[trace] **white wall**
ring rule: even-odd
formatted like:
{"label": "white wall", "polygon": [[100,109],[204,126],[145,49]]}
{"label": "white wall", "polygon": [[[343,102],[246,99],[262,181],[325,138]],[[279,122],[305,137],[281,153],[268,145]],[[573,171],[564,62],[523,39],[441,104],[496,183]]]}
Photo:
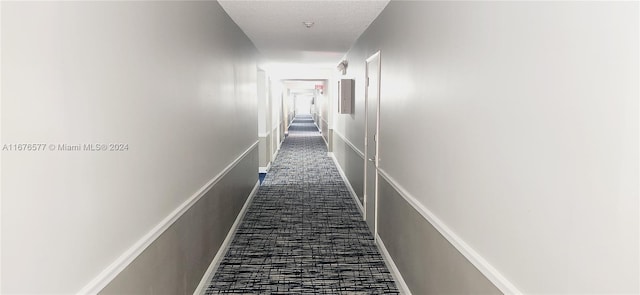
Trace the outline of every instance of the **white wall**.
{"label": "white wall", "polygon": [[261,70],[258,70],[257,77],[257,91],[258,101],[257,105],[258,111],[258,135],[264,136],[270,131],[268,127],[271,123],[267,121],[267,109],[269,105],[269,99],[268,78],[265,71]]}
{"label": "white wall", "polygon": [[61,2],[2,2],[2,144],[22,143],[71,144],[94,143],[126,143],[130,149],[125,152],[2,152],[2,294],[70,294],[78,291],[170,213],[247,149],[256,141],[256,80],[255,47],[215,2]]}
{"label": "white wall", "polygon": [[317,104],[321,118],[329,123],[330,118],[329,114],[331,113],[329,109],[331,101],[329,99],[329,95],[327,89],[328,80],[324,80],[322,84],[324,88],[322,89],[324,90],[317,90],[316,93]]}
{"label": "white wall", "polygon": [[312,102],[313,98],[312,96],[304,95],[297,95],[295,98],[295,109],[296,115],[301,114],[305,114],[310,115],[311,113]]}
{"label": "white wall", "polygon": [[288,127],[294,118],[295,114],[295,103],[294,99],[295,95],[292,93],[290,88],[286,88],[286,94],[283,102],[284,106],[284,110],[282,111],[286,112],[286,128],[289,128]]}
{"label": "white wall", "polygon": [[354,115],[337,115],[335,129],[361,148],[364,131],[364,59],[381,49],[382,70],[380,134],[380,168],[429,210],[520,291],[531,294],[638,294],[639,290],[638,162],[639,32],[638,2],[416,2],[392,1],[350,51],[348,76],[356,76],[356,111]]}
{"label": "white wall", "polygon": [[284,89],[280,80],[273,81],[272,79],[271,83],[272,87],[271,91],[273,100],[271,104],[272,110],[271,118],[272,118],[271,124],[272,124],[271,128],[274,129],[278,127],[282,122],[282,105],[283,101],[282,98]]}

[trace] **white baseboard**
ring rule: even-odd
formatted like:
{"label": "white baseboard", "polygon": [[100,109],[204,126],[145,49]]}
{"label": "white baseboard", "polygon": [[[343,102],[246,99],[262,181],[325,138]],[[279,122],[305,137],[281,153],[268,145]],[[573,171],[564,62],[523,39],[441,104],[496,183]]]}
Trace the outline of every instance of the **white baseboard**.
{"label": "white baseboard", "polygon": [[383,169],[378,169],[378,174],[383,178],[428,222],[441,234],[490,281],[504,294],[523,294],[496,269],[469,245],[434,214],[403,188],[390,176]]}
{"label": "white baseboard", "polygon": [[355,191],[348,180],[338,161],[335,157],[334,153],[329,152],[328,155],[334,162],[341,177],[342,177],[343,181],[346,185],[357,206],[360,211],[360,212],[363,217],[363,221],[365,218],[365,212],[363,206],[358,198],[358,197]]}
{"label": "white baseboard", "polygon": [[269,164],[265,167],[259,167],[259,173],[267,173],[271,166],[271,162],[269,162]]}
{"label": "white baseboard", "polygon": [[404,280],[400,272],[392,258],[386,248],[382,240],[377,233],[375,239],[378,247],[388,268],[389,268],[394,279],[401,294],[406,295],[411,295],[411,292]]}
{"label": "white baseboard", "polygon": [[195,290],[193,294],[196,295],[204,294],[208,285],[219,266],[222,259],[226,254],[233,239],[236,233],[237,229],[243,218],[247,210],[258,190],[259,186],[259,180],[254,187],[238,215],[215,256],[200,282]]}
{"label": "white baseboard", "polygon": [[256,140],[250,147],[196,192],[161,221],[101,272],[79,291],[77,294],[97,294],[105,287],[146,249],[150,245],[172,225],[199,200],[216,184],[259,144]]}
{"label": "white baseboard", "polygon": [[329,148],[329,144],[327,140],[328,139],[324,139],[326,138],[321,134],[321,137],[327,146],[327,148]]}

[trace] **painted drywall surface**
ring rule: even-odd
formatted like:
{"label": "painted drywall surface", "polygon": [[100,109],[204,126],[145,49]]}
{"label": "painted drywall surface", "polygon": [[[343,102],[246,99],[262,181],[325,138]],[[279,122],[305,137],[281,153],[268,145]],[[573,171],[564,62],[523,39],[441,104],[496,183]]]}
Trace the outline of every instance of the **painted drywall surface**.
{"label": "painted drywall surface", "polygon": [[282,107],[282,101],[283,91],[282,82],[278,80],[272,81],[271,86],[271,95],[273,99],[271,101],[271,111],[272,109],[271,118],[272,118],[271,123],[271,129],[275,128],[279,126],[282,120],[282,113],[281,115]]}
{"label": "painted drywall surface", "polygon": [[39,143],[56,144],[128,143],[128,150],[123,152],[2,152],[2,293],[65,294],[77,292],[177,207],[186,200],[255,142],[257,121],[255,48],[219,6],[217,2],[2,2],[2,143]]}
{"label": "painted drywall surface", "polygon": [[261,169],[266,169],[270,163],[270,155],[271,157],[270,149],[270,145],[271,135],[267,133],[267,136],[263,137],[262,136],[258,137],[259,142],[258,146],[259,152],[259,161],[258,161],[260,170]]}
{"label": "painted drywall surface", "polygon": [[268,82],[266,72],[262,70],[258,70],[257,75],[257,95],[258,103],[257,101],[258,115],[258,135],[265,137],[266,133],[270,132],[270,122],[267,121],[267,115],[269,102],[268,99],[269,98],[267,84]]}
{"label": "painted drywall surface", "polygon": [[321,84],[323,87],[323,89],[317,91],[317,96],[319,101],[320,111],[321,120],[328,122],[329,118],[330,102],[330,97],[327,88],[328,81],[326,80]]}
{"label": "painted drywall surface", "polygon": [[271,137],[270,133],[271,131],[271,123],[270,119],[272,110],[270,109],[271,105],[269,98],[270,98],[269,80],[265,70],[258,70],[257,75],[257,93],[258,125],[257,127],[259,139],[259,166],[265,168],[269,165],[271,156],[270,150],[271,142],[270,143]]}
{"label": "painted drywall surface", "polygon": [[312,108],[313,96],[305,95],[295,95],[293,101],[294,107],[294,111],[296,114],[303,115],[313,115],[312,110]]}
{"label": "painted drywall surface", "polygon": [[287,129],[295,118],[295,95],[296,94],[292,93],[291,89],[288,89],[288,94],[285,100],[285,104],[287,115],[287,121],[286,119],[287,125]]}
{"label": "painted drywall surface", "polygon": [[222,245],[227,234],[257,182],[258,177],[255,172],[257,168],[258,148],[254,147],[196,203],[142,253],[99,293],[100,295],[113,294],[192,294],[203,277],[205,272]]}
{"label": "painted drywall surface", "polygon": [[[638,50],[638,2],[414,2],[392,1],[359,40],[348,55],[350,75],[356,76],[356,118],[362,117],[364,59],[380,49],[382,53],[380,167],[452,230],[522,292],[534,294],[619,294],[639,292],[638,247]],[[362,128],[342,114],[336,121],[338,130]]]}
{"label": "painted drywall surface", "polygon": [[460,295],[465,294],[475,295],[484,294],[503,294],[432,225],[426,221],[383,177],[378,177],[378,205],[385,210],[378,211],[378,233],[385,242],[386,247],[412,293],[425,295],[456,294]]}
{"label": "painted drywall surface", "polygon": [[[321,131],[325,142],[329,142],[328,135],[329,123],[330,117],[329,117],[331,105],[330,95],[328,91],[327,86],[329,83],[329,80],[324,80],[318,85],[322,85],[323,89],[316,90],[316,104],[318,111],[318,117],[317,124]],[[333,82],[331,79],[330,81]]]}
{"label": "painted drywall surface", "polygon": [[281,81],[277,80],[270,80],[270,92],[271,100],[270,98],[271,122],[271,150],[272,156],[270,157],[271,161],[276,160],[274,156],[279,148],[282,140],[280,129],[282,122],[282,104],[283,90]]}
{"label": "painted drywall surface", "polygon": [[344,173],[348,181],[356,194],[362,205],[364,205],[364,158],[360,155],[359,151],[354,150],[343,138],[340,134],[334,133],[333,136],[333,147],[332,151],[334,154],[340,168]]}

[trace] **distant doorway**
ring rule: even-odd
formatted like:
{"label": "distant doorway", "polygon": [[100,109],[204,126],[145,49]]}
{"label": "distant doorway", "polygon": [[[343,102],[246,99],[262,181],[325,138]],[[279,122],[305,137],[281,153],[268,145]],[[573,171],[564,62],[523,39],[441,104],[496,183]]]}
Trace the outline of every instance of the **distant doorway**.
{"label": "distant doorway", "polygon": [[301,95],[295,97],[295,114],[298,115],[311,115],[312,113],[311,109],[313,100],[313,96],[309,95]]}

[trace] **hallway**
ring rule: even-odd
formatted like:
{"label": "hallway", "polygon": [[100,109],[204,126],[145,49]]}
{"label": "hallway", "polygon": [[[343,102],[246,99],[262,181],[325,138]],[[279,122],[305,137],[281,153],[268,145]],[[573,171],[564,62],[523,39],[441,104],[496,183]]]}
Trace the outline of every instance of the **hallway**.
{"label": "hallway", "polygon": [[581,294],[640,294],[640,1],[405,1],[375,0],[249,1],[55,1],[0,1],[0,294],[120,295],[125,294],[414,294],[418,295]]}
{"label": "hallway", "polygon": [[361,293],[372,294],[398,294],[397,289],[381,255],[378,251],[371,233],[332,160],[327,155],[326,146],[311,117],[298,115],[289,128],[289,135],[285,140],[276,159],[242,221],[229,249],[206,290],[206,294],[232,293],[345,294]]}

